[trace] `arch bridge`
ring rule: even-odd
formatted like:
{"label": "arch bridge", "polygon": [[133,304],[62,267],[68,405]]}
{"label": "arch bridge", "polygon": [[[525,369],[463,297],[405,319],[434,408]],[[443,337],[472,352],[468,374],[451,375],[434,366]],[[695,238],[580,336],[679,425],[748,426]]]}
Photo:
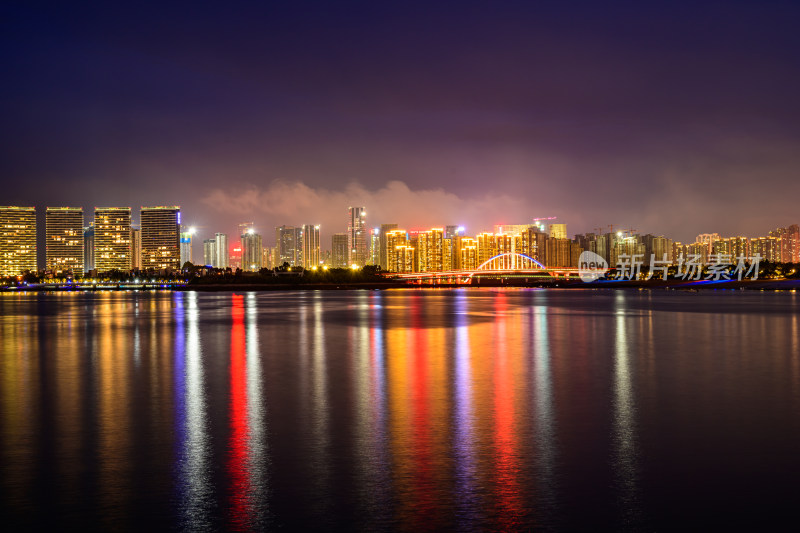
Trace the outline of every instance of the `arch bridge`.
{"label": "arch bridge", "polygon": [[549,268],[530,256],[517,252],[505,252],[496,255],[483,262],[474,269],[468,269],[444,271],[388,274],[389,277],[406,280],[410,283],[427,284],[480,284],[481,280],[513,280],[529,282],[554,282],[559,279],[577,278],[578,268]]}

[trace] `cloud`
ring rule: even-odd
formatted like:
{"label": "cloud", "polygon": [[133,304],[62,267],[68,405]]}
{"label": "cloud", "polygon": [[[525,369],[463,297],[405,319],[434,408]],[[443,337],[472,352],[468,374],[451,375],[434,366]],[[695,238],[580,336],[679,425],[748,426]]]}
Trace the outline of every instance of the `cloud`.
{"label": "cloud", "polygon": [[[357,182],[351,182],[339,190],[308,186],[300,181],[275,180],[265,187],[249,184],[234,191],[214,187],[202,200],[202,204],[213,211],[215,219],[225,220],[229,226],[245,220],[253,220],[268,243],[272,244],[272,227],[283,225],[320,224],[324,235],[345,231],[347,226],[347,208],[353,206],[366,207],[368,226],[373,227],[385,223],[396,223],[404,229],[424,229],[449,225],[464,225],[471,234],[492,229],[494,224],[519,224],[529,222],[534,214],[522,198],[490,192],[480,196],[460,196],[443,188],[413,189],[401,181],[388,181],[380,188],[372,190]],[[321,245],[326,248],[327,236]]]}

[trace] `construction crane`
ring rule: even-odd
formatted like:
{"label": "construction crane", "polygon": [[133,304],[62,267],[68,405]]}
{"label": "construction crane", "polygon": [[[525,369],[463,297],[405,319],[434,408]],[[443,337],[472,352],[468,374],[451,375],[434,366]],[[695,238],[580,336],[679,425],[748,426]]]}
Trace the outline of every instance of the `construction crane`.
{"label": "construction crane", "polygon": [[544,230],[544,224],[540,221],[545,221],[554,220],[558,217],[552,216],[554,217],[534,217],[533,219],[534,225],[538,226],[540,230]]}

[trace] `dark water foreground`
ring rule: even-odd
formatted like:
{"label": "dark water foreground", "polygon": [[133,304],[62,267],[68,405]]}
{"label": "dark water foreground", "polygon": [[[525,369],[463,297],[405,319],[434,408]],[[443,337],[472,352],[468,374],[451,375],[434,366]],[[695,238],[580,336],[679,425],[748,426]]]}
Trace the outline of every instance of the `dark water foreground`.
{"label": "dark water foreground", "polygon": [[800,298],[794,293],[463,289],[457,290],[248,293],[138,293],[0,294],[0,517],[5,528],[77,527],[110,529],[461,530],[567,529],[604,530],[791,529],[796,522],[800,460]]}

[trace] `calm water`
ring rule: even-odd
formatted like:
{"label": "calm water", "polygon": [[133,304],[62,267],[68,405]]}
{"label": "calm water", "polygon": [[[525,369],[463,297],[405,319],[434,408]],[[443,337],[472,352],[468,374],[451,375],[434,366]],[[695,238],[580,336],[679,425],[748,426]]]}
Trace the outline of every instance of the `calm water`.
{"label": "calm water", "polygon": [[444,530],[579,529],[683,530],[701,527],[776,529],[794,523],[800,459],[800,301],[794,293],[507,290],[467,290],[244,293],[196,293],[0,294],[0,497],[3,522],[30,528],[85,526],[112,529],[261,529]]}

